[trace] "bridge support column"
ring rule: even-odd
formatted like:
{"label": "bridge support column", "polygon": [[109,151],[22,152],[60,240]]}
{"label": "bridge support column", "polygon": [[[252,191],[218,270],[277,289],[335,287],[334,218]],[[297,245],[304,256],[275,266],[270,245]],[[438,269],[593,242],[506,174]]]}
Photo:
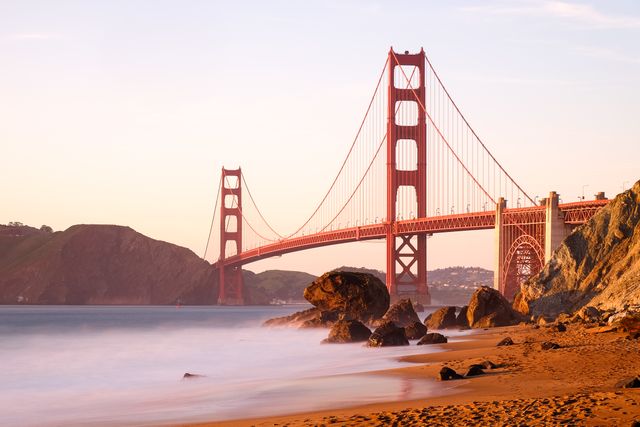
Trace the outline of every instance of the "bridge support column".
{"label": "bridge support column", "polygon": [[496,205],[494,249],[495,253],[494,258],[494,289],[502,292],[503,286],[503,278],[502,276],[504,257],[505,252],[503,234],[503,212],[506,207],[506,203],[505,199],[501,197]]}
{"label": "bridge support column", "polygon": [[545,227],[544,262],[547,263],[551,258],[553,252],[570,232],[569,227],[565,226],[565,222],[559,207],[559,195],[553,190],[545,201],[546,212],[545,215]]}
{"label": "bridge support column", "polygon": [[[425,62],[423,49],[417,54],[397,54],[390,49],[389,56],[389,66],[387,134],[387,196],[386,283],[393,302],[401,298],[410,298],[415,302],[429,305],[431,301],[427,283],[427,267],[426,263],[427,249],[425,234],[397,234],[397,196],[400,187],[412,187],[416,192],[416,206],[410,210],[420,218],[426,217],[426,165],[427,151],[426,147],[425,80]],[[416,146],[417,158],[415,167],[403,165],[399,170],[396,161],[397,146],[400,140]],[[410,123],[397,123],[396,112],[400,107],[400,103],[409,103],[407,110],[414,110],[417,115]],[[408,78],[412,80],[409,86]]]}
{"label": "bridge support column", "polygon": [[228,242],[234,242],[238,254],[242,249],[242,224],[241,169],[233,170],[223,168],[221,192],[222,202],[220,208],[220,247],[219,274],[219,286],[218,305],[240,305],[244,304],[243,295],[243,285],[242,270],[240,266],[225,266],[225,262]]}

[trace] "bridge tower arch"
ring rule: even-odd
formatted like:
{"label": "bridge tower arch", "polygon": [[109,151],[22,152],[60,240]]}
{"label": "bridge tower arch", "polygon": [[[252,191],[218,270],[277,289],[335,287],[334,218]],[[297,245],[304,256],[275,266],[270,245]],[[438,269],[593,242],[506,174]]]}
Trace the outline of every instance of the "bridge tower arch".
{"label": "bridge tower arch", "polygon": [[[240,305],[244,304],[243,293],[243,279],[241,266],[225,266],[225,260],[227,256],[228,242],[235,246],[235,254],[239,254],[242,250],[242,186],[241,169],[227,169],[223,168],[221,188],[222,203],[220,205],[220,237],[219,284],[218,305]],[[229,225],[236,226],[230,229]]]}
{"label": "bridge tower arch", "polygon": [[[405,296],[423,304],[430,304],[430,297],[427,284],[426,246],[427,234],[398,234],[396,223],[398,190],[404,186],[413,187],[416,195],[415,211],[420,219],[426,217],[427,196],[426,191],[426,162],[427,158],[426,135],[426,112],[422,109],[425,105],[425,58],[423,49],[418,54],[396,53],[391,48],[388,58],[388,91],[386,152],[387,150],[387,189],[386,212],[387,229],[386,236],[386,282],[392,301]],[[417,161],[414,170],[399,169],[396,160],[397,147],[400,140],[414,141],[417,151]],[[397,122],[396,113],[400,102],[412,102],[420,105],[414,110],[418,116],[413,125]],[[409,74],[416,75],[417,79],[411,78],[412,83],[417,80],[418,84],[407,87],[407,78]],[[415,71],[404,74],[401,67],[411,68]]]}

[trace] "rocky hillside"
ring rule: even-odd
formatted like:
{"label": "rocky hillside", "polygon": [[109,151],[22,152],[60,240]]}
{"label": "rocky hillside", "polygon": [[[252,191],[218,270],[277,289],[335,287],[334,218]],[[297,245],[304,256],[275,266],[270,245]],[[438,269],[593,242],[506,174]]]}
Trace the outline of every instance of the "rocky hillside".
{"label": "rocky hillside", "polygon": [[127,227],[108,225],[75,225],[62,232],[52,232],[24,226],[0,226],[0,304],[26,303],[33,304],[173,304],[179,302],[187,304],[212,304],[217,298],[217,286],[212,267],[188,249],[149,238]]}
{"label": "rocky hillside", "polygon": [[604,309],[620,310],[626,305],[640,304],[640,180],[629,190],[619,195],[587,222],[566,238],[540,273],[521,286],[521,291],[514,302],[514,307],[521,312],[537,315],[541,314],[553,316],[561,312],[572,312],[585,305],[592,305]]}

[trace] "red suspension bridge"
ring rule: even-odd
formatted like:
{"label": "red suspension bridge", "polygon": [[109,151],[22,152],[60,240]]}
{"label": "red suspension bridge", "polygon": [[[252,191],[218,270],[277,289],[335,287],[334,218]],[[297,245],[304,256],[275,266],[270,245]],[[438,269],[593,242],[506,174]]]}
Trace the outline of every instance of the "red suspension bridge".
{"label": "red suspension bridge", "polygon": [[494,286],[510,299],[523,281],[539,271],[565,236],[576,226],[585,222],[608,201],[601,192],[594,200],[560,205],[558,195],[553,192],[539,203],[530,197],[491,154],[456,105],[423,50],[416,54],[398,54],[391,48],[356,135],[338,172],[324,196],[310,215],[293,232],[283,233],[273,228],[258,208],[241,170],[222,169],[212,224],[204,258],[215,260],[214,266],[219,272],[219,304],[243,304],[242,266],[261,259],[323,246],[375,239],[386,239],[386,283],[392,298],[409,297],[422,303],[431,303],[427,282],[427,237],[436,233],[470,230],[495,229],[495,257]]}

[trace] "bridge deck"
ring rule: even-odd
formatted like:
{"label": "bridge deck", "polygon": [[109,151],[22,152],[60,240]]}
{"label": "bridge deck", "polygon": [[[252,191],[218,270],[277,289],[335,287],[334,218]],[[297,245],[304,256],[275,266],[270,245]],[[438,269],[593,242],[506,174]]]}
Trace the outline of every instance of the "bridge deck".
{"label": "bridge deck", "polygon": [[[495,225],[495,211],[477,212],[422,218],[399,221],[392,223],[379,223],[323,232],[279,241],[245,251],[224,260],[224,266],[231,267],[246,264],[270,257],[277,256],[293,252],[325,246],[352,242],[387,238],[388,234],[396,235],[419,234],[432,234],[459,231],[493,229]],[[577,225],[585,222],[599,209],[606,204],[609,200],[594,200],[559,205],[566,223],[572,225]],[[517,213],[538,212],[545,207],[535,206],[526,208],[509,209],[505,212]],[[220,261],[213,263],[214,267],[219,268]]]}

